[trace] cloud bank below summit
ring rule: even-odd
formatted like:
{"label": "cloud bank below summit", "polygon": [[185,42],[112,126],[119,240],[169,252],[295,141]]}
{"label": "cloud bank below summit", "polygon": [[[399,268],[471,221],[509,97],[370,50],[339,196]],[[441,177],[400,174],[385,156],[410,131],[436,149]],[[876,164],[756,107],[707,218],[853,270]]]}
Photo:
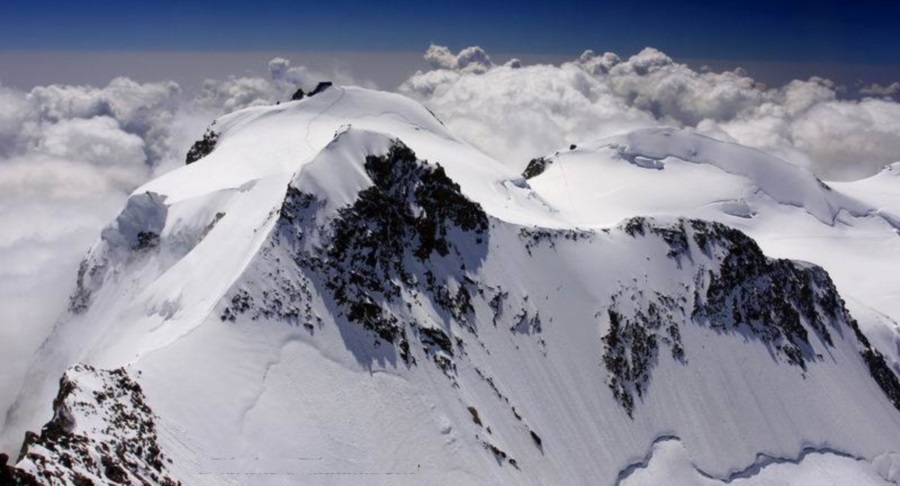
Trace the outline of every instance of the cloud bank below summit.
{"label": "cloud bank below summit", "polygon": [[[599,55],[587,50],[580,58],[558,65],[524,65],[516,59],[497,65],[483,49],[471,46],[456,53],[445,47],[432,46],[424,56],[431,69],[415,73],[396,90],[425,104],[456,134],[512,167],[522,170],[530,158],[634,128],[665,125],[692,128],[706,135],[759,148],[811,169],[824,179],[851,179],[873,174],[884,165],[900,159],[900,108],[897,85],[865,87],[857,100],[841,99],[842,89],[825,79],[798,80],[779,87],[765,87],[739,70],[722,72],[695,71],[651,47],[625,60],[612,52]],[[102,87],[62,85],[39,86],[27,91],[0,86],[0,226],[0,353],[6,373],[0,375],[0,410],[8,407],[31,355],[65,307],[80,259],[105,225],[122,206],[129,193],[148,180],[182,165],[186,151],[216,116],[243,108],[288,99],[298,85],[307,90],[323,79],[375,88],[344,71],[321,73],[276,57],[269,62],[265,76],[236,76],[206,81],[196,91],[171,82],[140,83],[117,77]]]}
{"label": "cloud bank below summit", "polygon": [[900,104],[892,100],[898,94],[894,85],[864,87],[854,99],[841,99],[843,88],[822,77],[793,81],[783,86],[770,88],[747,76],[743,69],[721,72],[696,71],[651,47],[625,60],[613,53],[596,54],[587,50],[580,58],[557,66],[545,65],[523,66],[515,60],[495,66],[486,52],[473,46],[454,54],[444,46],[431,46],[425,57],[433,69],[418,72],[400,86],[399,91],[426,104],[454,131],[500,160],[522,168],[530,158],[552,152],[573,143],[585,142],[636,127],[667,125],[692,128],[711,137],[755,147],[805,167],[825,179],[842,180],[855,179],[875,174],[884,166],[900,159]]}

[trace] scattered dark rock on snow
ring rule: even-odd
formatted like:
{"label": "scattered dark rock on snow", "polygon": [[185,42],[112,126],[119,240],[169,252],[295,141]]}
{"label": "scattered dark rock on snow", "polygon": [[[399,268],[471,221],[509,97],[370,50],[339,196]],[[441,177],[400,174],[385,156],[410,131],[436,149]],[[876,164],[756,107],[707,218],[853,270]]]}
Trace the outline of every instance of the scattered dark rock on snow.
{"label": "scattered dark rock on snow", "polygon": [[479,414],[477,410],[474,406],[470,406],[466,408],[470,413],[472,417],[473,422],[479,426],[483,426],[483,424],[480,418]]}
{"label": "scattered dark rock on snow", "polygon": [[420,338],[424,345],[435,346],[451,356],[453,356],[452,344],[448,336],[442,330],[429,328],[420,328]]}
{"label": "scattered dark rock on snow", "polygon": [[518,466],[517,461],[509,456],[507,453],[495,445],[491,443],[486,441],[482,441],[485,448],[494,454],[495,459],[497,460],[498,464],[502,465],[504,461],[508,461],[510,465],[519,470]]}
{"label": "scattered dark rock on snow", "polygon": [[80,314],[85,312],[89,306],[92,300],[93,290],[100,286],[102,283],[106,267],[102,264],[95,264],[90,259],[85,259],[80,263],[76,281],[76,288],[69,300],[69,311],[75,314]]}
{"label": "scattered dark rock on snow", "polygon": [[145,402],[141,387],[122,369],[110,371],[79,364],[68,370],[61,379],[59,392],[53,403],[54,416],[38,434],[27,432],[16,467],[1,467],[0,474],[3,484],[156,484],[168,486],[179,484],[167,469],[170,461],[159,447],[154,414]]}
{"label": "scattered dark rock on snow", "polygon": [[186,156],[186,164],[188,165],[193,163],[208,155],[214,150],[217,142],[218,134],[211,129],[208,129],[201,140],[196,141],[189,150]]}
{"label": "scattered dark rock on snow", "polygon": [[[616,307],[616,299],[607,311],[609,330],[603,338],[604,348],[603,363],[609,373],[609,385],[616,399],[631,417],[635,407],[635,394],[639,399],[646,390],[660,343],[665,342],[671,346],[673,360],[685,361],[685,353],[680,341],[680,325],[692,323],[763,342],[775,356],[781,356],[790,364],[806,370],[808,362],[820,359],[813,351],[810,336],[815,336],[827,346],[833,346],[831,328],[839,332],[843,325],[855,329],[856,323],[850,315],[829,276],[822,268],[787,260],[767,258],[755,242],[741,232],[721,224],[695,220],[680,220],[673,224],[661,224],[638,217],[624,222],[622,229],[632,237],[658,237],[669,247],[668,257],[675,260],[680,268],[680,258],[703,254],[719,264],[712,267],[697,261],[693,289],[685,288],[685,295],[644,297],[642,291],[633,289],[630,302],[643,302],[644,307],[626,312]],[[900,409],[900,381],[860,332],[855,334],[862,347],[861,355],[872,375],[892,402]],[[685,305],[692,296],[693,312],[686,312]]]}
{"label": "scattered dark rock on snow", "polygon": [[542,439],[533,431],[529,431],[532,439],[536,445],[539,449],[543,449],[542,446]]}
{"label": "scattered dark rock on snow", "polygon": [[291,101],[295,101],[303,99],[305,95],[302,89],[303,88],[298,88],[294,93],[291,98]]}
{"label": "scattered dark rock on snow", "polygon": [[[270,275],[279,283],[259,296],[252,296],[240,287],[231,291],[221,317],[223,321],[235,321],[238,315],[246,313],[252,318],[277,318],[291,323],[322,322],[311,310],[312,290],[335,304],[337,315],[377,336],[376,347],[385,341],[397,347],[399,356],[408,364],[414,363],[407,331],[416,329],[424,350],[447,375],[455,372],[450,336],[434,327],[402,321],[391,308],[402,301],[404,295],[417,303],[423,298],[431,302],[445,320],[453,320],[471,330],[474,311],[472,301],[483,292],[480,283],[468,277],[468,268],[478,267],[480,255],[487,251],[489,220],[481,206],[463,196],[459,185],[448,177],[440,165],[421,160],[399,140],[394,141],[387,155],[366,157],[363,168],[373,184],[359,193],[355,202],[338,210],[335,218],[324,224],[318,222],[316,215],[325,202],[292,186],[288,188],[271,245],[261,251],[274,262]],[[278,260],[277,246],[286,246],[293,269]],[[306,236],[320,234],[322,239],[313,243]],[[430,262],[434,257],[446,265],[433,266]]]}
{"label": "scattered dark rock on snow", "polygon": [[849,323],[858,341],[864,347],[860,352],[861,356],[869,368],[870,374],[882,389],[888,398],[899,412],[900,410],[900,380],[887,363],[881,353],[873,347],[869,341],[860,329],[856,320],[851,318]]}

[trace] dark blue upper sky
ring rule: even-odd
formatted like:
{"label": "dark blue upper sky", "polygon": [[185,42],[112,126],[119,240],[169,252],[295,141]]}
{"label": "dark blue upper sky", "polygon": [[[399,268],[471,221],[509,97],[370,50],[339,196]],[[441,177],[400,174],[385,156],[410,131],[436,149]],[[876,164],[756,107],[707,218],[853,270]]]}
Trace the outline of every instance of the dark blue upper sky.
{"label": "dark blue upper sky", "polygon": [[297,2],[282,0],[155,1],[141,2],[99,0],[65,1],[33,0],[4,4],[0,18],[0,51],[63,50],[175,50],[412,51],[421,52],[432,42],[456,48],[478,44],[490,52],[550,53],[578,53],[588,48],[598,51],[611,50],[628,56],[648,44],[680,58],[879,64],[900,64],[900,0],[781,0],[695,0],[683,2],[654,0],[614,2],[571,0],[548,2],[506,2],[487,0],[388,2],[382,4],[368,0]]}

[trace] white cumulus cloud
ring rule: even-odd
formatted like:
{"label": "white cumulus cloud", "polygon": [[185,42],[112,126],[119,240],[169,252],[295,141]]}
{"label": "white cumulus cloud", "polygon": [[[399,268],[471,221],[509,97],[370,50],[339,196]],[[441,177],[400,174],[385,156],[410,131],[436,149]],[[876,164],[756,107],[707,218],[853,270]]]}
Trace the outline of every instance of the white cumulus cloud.
{"label": "white cumulus cloud", "polygon": [[432,45],[424,55],[432,69],[415,73],[398,90],[424,103],[458,134],[508,164],[520,169],[532,157],[547,154],[571,144],[598,138],[632,127],[643,125],[669,125],[694,128],[705,134],[762,149],[807,167],[826,179],[850,179],[871,175],[885,165],[900,160],[900,129],[900,104],[890,100],[897,90],[896,85],[864,87],[859,93],[869,99],[840,99],[841,88],[822,78],[793,81],[784,86],[770,88],[749,77],[742,68],[717,73],[703,68],[699,72],[650,47],[626,59],[609,52],[599,55],[587,50],[578,59],[559,65],[523,66],[518,62],[495,66],[481,48],[469,47],[456,54],[446,47]]}

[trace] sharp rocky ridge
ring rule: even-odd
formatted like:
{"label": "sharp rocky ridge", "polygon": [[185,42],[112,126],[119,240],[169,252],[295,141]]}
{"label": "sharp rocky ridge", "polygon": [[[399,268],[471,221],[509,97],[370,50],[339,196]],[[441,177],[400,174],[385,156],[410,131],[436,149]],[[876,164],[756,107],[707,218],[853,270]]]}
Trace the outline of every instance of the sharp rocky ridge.
{"label": "sharp rocky ridge", "polygon": [[[760,456],[809,464],[810,447],[854,458],[883,481],[900,481],[900,383],[894,354],[880,340],[867,337],[871,314],[853,315],[839,288],[823,267],[767,255],[755,240],[719,219],[636,211],[612,224],[596,224],[559,201],[554,173],[565,170],[559,153],[531,164],[527,180],[454,136],[424,107],[398,95],[335,86],[315,95],[270,107],[254,107],[220,118],[189,155],[190,164],[134,191],[123,211],[103,232],[79,270],[69,309],[37,356],[29,378],[3,427],[5,444],[46,423],[40,434],[28,434],[18,460],[3,472],[18,481],[219,484],[242,481],[326,481],[330,474],[360,475],[378,481],[440,484],[625,484],[661,441],[677,440],[705,479],[731,481],[736,471],[763,471]],[[638,141],[685,136],[701,147],[676,156],[759,183],[759,194],[825,224],[836,208],[873,218],[878,212],[808,175],[770,161],[809,191],[800,201],[786,200],[782,187],[741,166],[741,147],[702,161],[704,144],[686,133],[636,134]],[[645,149],[639,156],[622,144],[579,145],[570,152],[611,150],[644,178],[679,162]]]}

